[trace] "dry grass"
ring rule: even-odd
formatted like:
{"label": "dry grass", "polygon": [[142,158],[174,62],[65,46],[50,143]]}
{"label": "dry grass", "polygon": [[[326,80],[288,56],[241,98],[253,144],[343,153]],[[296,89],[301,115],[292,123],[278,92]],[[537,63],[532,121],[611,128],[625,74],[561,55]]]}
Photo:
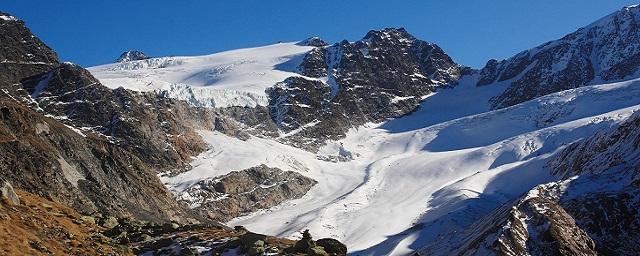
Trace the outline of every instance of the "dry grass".
{"label": "dry grass", "polygon": [[129,255],[129,253],[115,251],[113,247],[100,241],[91,235],[102,230],[94,224],[82,222],[79,214],[72,209],[62,205],[22,191],[16,191],[20,198],[22,205],[12,205],[6,202],[0,203],[0,255]]}

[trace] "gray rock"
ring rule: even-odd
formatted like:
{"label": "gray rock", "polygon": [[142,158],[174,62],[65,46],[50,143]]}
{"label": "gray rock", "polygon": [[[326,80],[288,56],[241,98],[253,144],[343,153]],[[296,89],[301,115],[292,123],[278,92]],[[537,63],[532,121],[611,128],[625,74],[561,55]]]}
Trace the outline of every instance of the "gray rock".
{"label": "gray rock", "polygon": [[20,205],[20,201],[18,196],[9,182],[0,178],[0,197],[1,197],[3,201],[7,202],[13,205]]}
{"label": "gray rock", "polygon": [[119,224],[117,219],[116,218],[111,216],[106,218],[101,221],[101,226],[108,229],[111,229],[115,227]]}
{"label": "gray rock", "polygon": [[95,225],[96,223],[96,221],[94,217],[90,216],[81,216],[80,218],[83,223],[90,225]]}
{"label": "gray rock", "polygon": [[333,255],[346,255],[347,253],[347,249],[346,245],[335,239],[329,238],[324,238],[316,241],[316,245],[324,248],[324,251]]}
{"label": "gray rock", "polygon": [[396,29],[389,28],[377,31],[371,31],[361,40],[352,43],[345,41],[323,48],[316,48],[307,53],[299,67],[301,74],[311,77],[327,77],[327,83],[292,76],[268,90],[270,115],[273,121],[282,132],[286,133],[296,130],[295,134],[281,139],[281,141],[314,152],[327,140],[336,140],[343,137],[348,129],[370,122],[378,122],[408,114],[418,107],[422,97],[434,91],[439,87],[454,86],[465,68],[457,64],[437,45],[418,40],[402,28]]}
{"label": "gray rock", "polygon": [[304,46],[308,46],[321,47],[328,45],[325,41],[318,37],[311,37],[299,42],[298,41],[298,45]]}
{"label": "gray rock", "polygon": [[126,51],[122,53],[118,59],[117,58],[116,62],[127,62],[141,60],[147,59],[151,58],[144,53],[140,51],[132,50],[128,51]]}
{"label": "gray rock", "polygon": [[215,117],[214,122],[214,129],[223,133],[229,136],[235,137],[239,139],[244,141],[250,138],[250,135],[246,132],[242,130],[239,123],[230,118],[221,116],[219,117]]}
{"label": "gray rock", "polygon": [[203,214],[222,221],[226,221],[235,217],[250,213],[260,209],[266,209],[286,201],[301,197],[318,182],[297,173],[289,171],[283,171],[277,168],[272,168],[262,165],[240,171],[234,171],[226,175],[221,176],[201,181],[187,189],[177,197],[184,201]]}

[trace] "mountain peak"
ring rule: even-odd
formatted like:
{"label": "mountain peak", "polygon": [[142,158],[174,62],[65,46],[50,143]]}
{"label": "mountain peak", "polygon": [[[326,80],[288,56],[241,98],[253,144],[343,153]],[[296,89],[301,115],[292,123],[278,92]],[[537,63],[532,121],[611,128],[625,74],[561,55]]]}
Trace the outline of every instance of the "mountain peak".
{"label": "mountain peak", "polygon": [[628,10],[626,11],[632,10],[636,10],[636,12],[639,8],[640,10],[640,4],[635,4],[637,5],[632,5],[624,7],[623,10]]}
{"label": "mountain peak", "polygon": [[126,62],[140,60],[148,59],[151,58],[144,53],[145,52],[134,50],[130,50],[122,53],[118,59],[117,58],[116,62]]}
{"label": "mountain peak", "polygon": [[481,70],[477,85],[485,85],[505,81],[510,85],[503,94],[495,97],[491,103],[493,108],[501,108],[521,103],[528,100],[552,93],[598,83],[619,81],[639,77],[640,73],[640,8],[636,6],[629,6],[617,11],[557,40],[550,41],[534,48],[519,53],[510,58],[499,62],[491,61]]}
{"label": "mountain peak", "polygon": [[19,19],[7,13],[1,12],[0,13],[0,20],[9,21],[19,21]]}
{"label": "mountain peak", "polygon": [[395,39],[414,40],[415,38],[414,36],[407,32],[404,28],[400,27],[401,28],[386,28],[379,30],[371,30],[367,33],[363,39],[364,40],[383,39],[381,40],[390,39]]}
{"label": "mountain peak", "polygon": [[311,37],[310,37],[297,43],[297,45],[305,46],[309,46],[320,47],[328,45],[326,42],[319,37],[315,36]]}

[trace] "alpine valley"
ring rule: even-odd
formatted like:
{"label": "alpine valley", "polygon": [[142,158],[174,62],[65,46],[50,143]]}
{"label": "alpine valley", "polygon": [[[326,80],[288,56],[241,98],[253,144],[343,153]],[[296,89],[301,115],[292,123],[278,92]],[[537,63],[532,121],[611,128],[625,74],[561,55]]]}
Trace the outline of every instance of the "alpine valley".
{"label": "alpine valley", "polygon": [[329,43],[317,37],[291,42],[197,56],[151,57],[140,51],[127,51],[110,64],[84,68],[72,63],[61,63],[55,51],[31,33],[21,19],[0,11],[0,251],[0,255],[501,255],[637,255],[640,246],[640,6],[628,6],[563,37],[523,51],[505,60],[489,60],[480,71],[456,62],[438,45],[416,38],[402,27],[368,31],[360,40]]}

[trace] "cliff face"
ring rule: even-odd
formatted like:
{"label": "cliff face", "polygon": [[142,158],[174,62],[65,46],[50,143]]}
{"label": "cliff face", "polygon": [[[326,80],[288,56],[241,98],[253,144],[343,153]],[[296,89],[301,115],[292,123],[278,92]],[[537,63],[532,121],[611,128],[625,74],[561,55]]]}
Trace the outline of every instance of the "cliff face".
{"label": "cliff face", "polygon": [[317,47],[306,54],[298,68],[299,73],[309,78],[291,77],[269,89],[268,92],[271,117],[279,129],[286,136],[280,140],[305,149],[315,150],[327,140],[343,138],[348,129],[370,122],[378,122],[408,114],[416,109],[423,97],[441,87],[456,85],[457,79],[468,70],[453,61],[439,46],[417,39],[402,28],[388,28],[367,33],[363,39],[352,43],[344,41],[325,47]]}
{"label": "cliff face", "polygon": [[21,79],[42,73],[58,65],[59,61],[56,53],[39,39],[31,34],[29,29],[25,27],[24,22],[6,13],[0,12],[0,16],[5,17],[0,19],[0,40],[2,47],[0,50],[0,82],[3,88],[14,87]]}
{"label": "cliff face", "polygon": [[111,90],[103,86],[85,70],[76,65],[59,63],[56,54],[29,31],[21,20],[13,19],[0,19],[0,55],[3,60],[0,64],[0,149],[0,175],[15,186],[41,196],[65,203],[86,214],[99,213],[118,216],[130,216],[151,220],[185,219],[188,215],[181,205],[177,203],[156,177],[157,171],[169,169],[180,169],[188,166],[188,157],[204,150],[205,146],[192,129],[196,125],[201,128],[212,127],[206,116],[182,103],[149,94],[134,93],[123,89]]}

